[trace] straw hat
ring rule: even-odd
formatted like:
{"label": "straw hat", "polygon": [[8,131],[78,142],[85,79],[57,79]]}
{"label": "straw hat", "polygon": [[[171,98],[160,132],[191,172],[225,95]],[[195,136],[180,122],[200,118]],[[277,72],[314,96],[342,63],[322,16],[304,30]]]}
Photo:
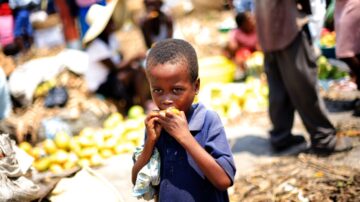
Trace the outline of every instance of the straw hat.
{"label": "straw hat", "polygon": [[97,4],[93,4],[90,8],[86,15],[86,21],[89,25],[89,28],[85,34],[82,41],[84,45],[85,44],[86,44],[94,39],[99,35],[102,33],[109,21],[112,16],[116,6],[117,6],[118,0],[112,0],[105,6],[104,6]]}

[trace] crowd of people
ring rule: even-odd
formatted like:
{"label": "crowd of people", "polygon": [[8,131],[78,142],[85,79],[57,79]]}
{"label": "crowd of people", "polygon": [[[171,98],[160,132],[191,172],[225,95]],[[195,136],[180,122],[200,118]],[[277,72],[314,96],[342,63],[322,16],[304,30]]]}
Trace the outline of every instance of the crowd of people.
{"label": "crowd of people", "polygon": [[[42,5],[43,1],[33,0],[25,1],[9,0],[2,0],[0,13],[3,27],[1,35],[1,46],[4,54],[16,57],[28,51],[33,45],[33,28],[30,21],[30,14],[40,11],[46,11],[47,14],[58,13],[62,24],[63,34],[67,48],[76,49],[83,51],[89,56],[89,65],[84,75],[90,92],[115,100],[115,102],[120,112],[125,114],[132,105],[137,104],[146,107],[152,103],[149,103],[150,97],[149,88],[145,78],[145,74],[143,69],[146,52],[139,52],[132,58],[125,60],[120,50],[120,43],[116,35],[116,33],[124,22],[124,15],[117,15],[117,12],[122,11],[125,4],[123,0],[100,1],[94,0],[55,0],[47,1],[46,7]],[[139,20],[138,25],[143,33],[144,43],[149,49],[156,42],[160,40],[173,37],[173,22],[171,16],[161,10],[162,5],[162,1],[158,0],[145,0],[144,3],[145,12]]]}
{"label": "crowd of people", "polygon": [[[70,0],[64,1],[54,0],[54,8],[60,13],[64,28],[65,37],[69,47],[75,44],[82,44],[76,48],[83,49],[89,56],[89,66],[84,75],[91,92],[117,101],[125,112],[134,104],[145,106],[151,101],[160,111],[173,107],[177,108],[180,112],[150,112],[145,119],[146,135],[143,151],[135,162],[132,172],[132,182],[136,183],[138,174],[151,158],[155,148],[159,151],[161,158],[160,182],[158,188],[159,201],[228,201],[227,188],[233,184],[236,170],[230,148],[226,140],[225,130],[217,114],[208,110],[201,103],[193,104],[194,99],[199,91],[200,83],[196,53],[192,45],[183,40],[173,39],[174,25],[172,17],[161,10],[162,0],[143,0],[146,11],[139,23],[148,52],[141,52],[133,58],[125,60],[122,56],[116,34],[117,20],[112,17],[121,0]],[[310,146],[306,151],[319,155],[324,155],[351,150],[352,143],[350,138],[338,135],[334,126],[328,117],[326,109],[318,91],[316,58],[320,55],[316,51],[316,44],[325,20],[325,10],[332,2],[323,0],[234,0],[229,3],[234,9],[234,17],[237,27],[229,33],[229,42],[223,52],[241,67],[244,61],[236,61],[237,51],[262,51],[265,56],[265,71],[269,87],[269,115],[272,126],[269,140],[274,151],[279,152],[307,142],[303,136],[292,134],[295,112],[298,112],[310,137]],[[355,81],[360,89],[360,16],[360,2],[356,0],[338,0],[335,4],[335,30],[337,34],[336,55],[350,67]],[[21,52],[31,48],[33,31],[30,22],[30,13],[42,4],[36,0],[1,0],[0,15],[1,25],[13,30],[8,33],[1,29],[3,48],[9,54],[14,54],[13,47],[17,47]],[[5,77],[0,75],[1,83],[0,118],[6,117],[9,108],[1,103],[9,103],[7,95]],[[76,27],[75,19],[79,21],[80,29]]]}

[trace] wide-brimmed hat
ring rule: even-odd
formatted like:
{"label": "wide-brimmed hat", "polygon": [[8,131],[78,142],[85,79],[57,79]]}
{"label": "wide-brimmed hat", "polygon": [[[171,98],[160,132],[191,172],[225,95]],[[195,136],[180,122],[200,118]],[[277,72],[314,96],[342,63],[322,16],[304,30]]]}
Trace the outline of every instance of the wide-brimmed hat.
{"label": "wide-brimmed hat", "polygon": [[97,4],[93,4],[88,11],[86,15],[86,21],[89,25],[89,28],[85,34],[82,41],[84,45],[85,44],[86,44],[94,39],[99,35],[102,33],[109,21],[112,16],[116,6],[117,6],[118,0],[112,0],[105,6]]}

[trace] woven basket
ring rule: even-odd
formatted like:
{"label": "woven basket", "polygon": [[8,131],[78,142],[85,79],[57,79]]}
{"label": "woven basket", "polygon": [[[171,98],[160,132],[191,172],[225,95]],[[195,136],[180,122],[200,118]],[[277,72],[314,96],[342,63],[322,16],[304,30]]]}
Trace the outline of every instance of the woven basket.
{"label": "woven basket", "polygon": [[196,10],[200,10],[217,9],[222,9],[226,1],[224,0],[192,0],[193,5]]}
{"label": "woven basket", "polygon": [[60,18],[58,14],[53,14],[49,15],[45,21],[36,21],[32,23],[34,29],[38,30],[40,29],[44,29],[48,28],[53,27],[61,23]]}

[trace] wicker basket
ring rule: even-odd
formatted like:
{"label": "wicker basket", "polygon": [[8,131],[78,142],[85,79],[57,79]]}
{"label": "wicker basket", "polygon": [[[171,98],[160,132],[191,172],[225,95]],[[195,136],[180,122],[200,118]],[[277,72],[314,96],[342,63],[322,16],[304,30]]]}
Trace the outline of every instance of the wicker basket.
{"label": "wicker basket", "polygon": [[48,16],[45,21],[36,21],[32,23],[33,28],[37,30],[41,29],[45,29],[48,28],[53,27],[61,23],[60,18],[58,14],[52,14]]}
{"label": "wicker basket", "polygon": [[193,5],[196,10],[200,10],[215,9],[222,9],[226,1],[224,0],[192,0]]}

